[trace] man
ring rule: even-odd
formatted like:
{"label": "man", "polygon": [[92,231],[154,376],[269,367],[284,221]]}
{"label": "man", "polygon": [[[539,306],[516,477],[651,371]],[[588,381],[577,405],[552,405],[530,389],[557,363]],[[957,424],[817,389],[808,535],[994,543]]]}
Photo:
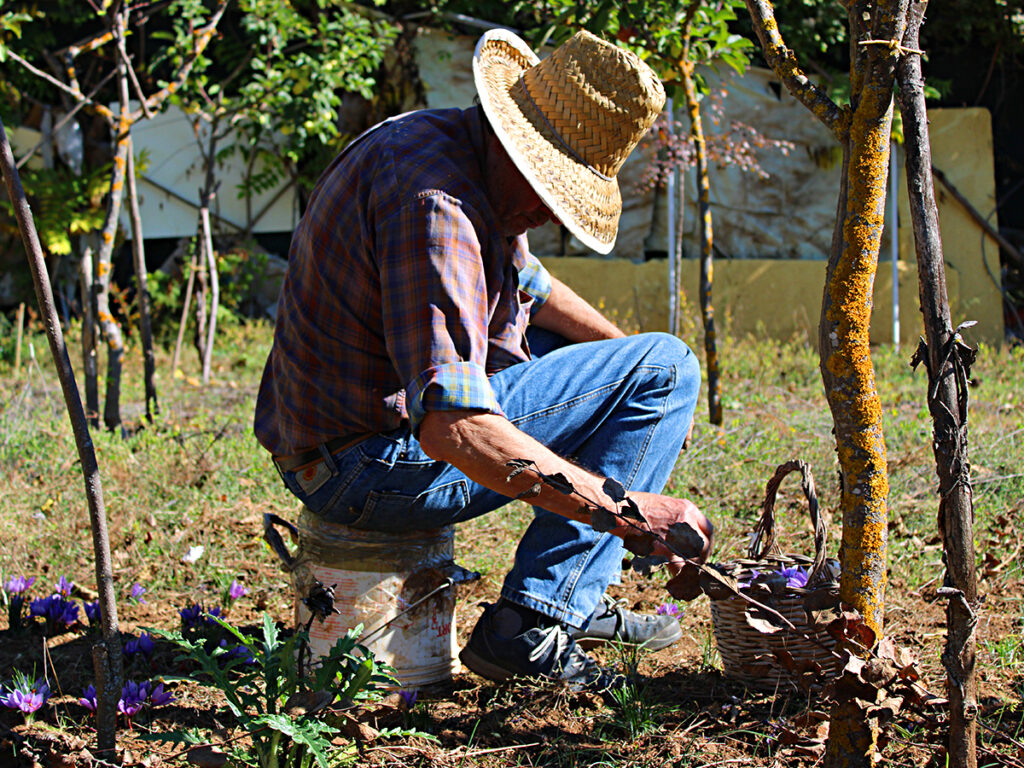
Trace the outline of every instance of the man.
{"label": "man", "polygon": [[605,254],[614,244],[621,204],[615,173],[664,105],[664,90],[654,73],[633,55],[582,31],[542,63],[516,35],[498,29],[483,36],[474,55],[474,75],[481,105],[467,110],[425,110],[385,121],[349,145],[320,178],[292,242],[274,339],[258,397],[254,431],[272,455],[287,487],[315,513],[353,527],[389,531],[437,528],[493,511],[537,482],[530,470],[509,481],[508,461],[527,458],[544,474],[562,473],[579,493],[566,495],[541,483],[535,518],[521,540],[498,603],[485,610],[460,658],[471,670],[492,679],[538,674],[585,685],[602,681],[603,672],[575,641],[613,639],[663,647],[682,636],[674,618],[635,615],[603,599],[605,588],[619,578],[625,525],[608,534],[591,529],[582,498],[615,509],[602,487],[607,476],[621,481],[655,533],[683,520],[702,533],[701,559],[710,550],[711,524],[689,501],[660,496],[691,423],[700,383],[698,364],[689,348],[669,334],[625,335],[563,284],[552,278],[529,252],[525,231],[555,218],[587,245]]}

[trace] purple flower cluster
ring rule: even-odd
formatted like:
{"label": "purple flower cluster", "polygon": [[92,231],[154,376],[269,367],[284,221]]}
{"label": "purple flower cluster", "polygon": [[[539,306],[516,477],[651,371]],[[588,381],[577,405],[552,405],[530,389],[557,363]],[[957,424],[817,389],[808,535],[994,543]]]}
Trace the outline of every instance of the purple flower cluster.
{"label": "purple flower cluster", "polygon": [[25,600],[25,594],[35,581],[35,577],[16,576],[9,579],[3,585],[4,590],[8,597],[8,625],[11,630],[19,630],[23,627],[22,620],[22,611]]}
{"label": "purple flower cluster", "polygon": [[36,599],[31,602],[29,610],[31,615],[42,618],[46,621],[48,631],[53,632],[59,624],[69,628],[78,621],[79,606],[74,602],[67,599],[63,593],[55,593],[49,597]]}
{"label": "purple flower cluster", "polygon": [[[782,568],[767,575],[775,575],[786,578],[786,586],[794,588],[806,588],[809,577],[809,570],[802,569],[798,566],[794,566],[787,568]],[[739,587],[748,587],[755,582],[758,578],[762,576],[762,572],[755,569],[751,571],[749,581],[739,583]]]}
{"label": "purple flower cluster", "polygon": [[0,693],[0,704],[8,708],[19,710],[26,715],[32,715],[50,698],[50,689],[48,683],[43,678],[30,683],[28,678],[21,676],[6,692]]}
{"label": "purple flower cluster", "polygon": [[19,595],[23,595],[32,585],[36,580],[35,576],[27,578],[23,576],[9,578],[4,584],[4,591],[10,596]]}
{"label": "purple flower cluster", "polygon": [[196,629],[200,629],[206,627],[220,627],[212,617],[216,617],[221,618],[224,614],[219,606],[213,606],[208,609],[204,607],[201,603],[196,603],[191,606],[179,610],[179,615],[181,618],[183,630]]}
{"label": "purple flower cluster", "polygon": [[657,607],[655,613],[658,615],[663,615],[675,617],[679,616],[681,612],[679,606],[674,603],[663,603]]}
{"label": "purple flower cluster", "polygon": [[[132,681],[127,681],[122,688],[122,692],[117,704],[117,711],[126,716],[129,720],[139,712],[148,700],[152,707],[162,706],[175,701],[173,695],[165,691],[162,682],[154,687],[152,681],[146,681],[139,683]],[[94,685],[89,685],[84,691],[79,703],[91,712],[95,712],[97,705],[97,695]]]}
{"label": "purple flower cluster", "polygon": [[100,605],[98,600],[91,602],[83,602],[83,608],[91,628],[98,627],[100,620]]}
{"label": "purple flower cluster", "polygon": [[134,604],[145,604],[146,601],[143,597],[147,590],[142,585],[136,582],[131,585],[129,599]]}
{"label": "purple flower cluster", "polygon": [[157,646],[151,635],[146,632],[142,632],[137,638],[133,637],[126,642],[123,647],[124,655],[129,658],[139,654],[147,658],[151,656]]}

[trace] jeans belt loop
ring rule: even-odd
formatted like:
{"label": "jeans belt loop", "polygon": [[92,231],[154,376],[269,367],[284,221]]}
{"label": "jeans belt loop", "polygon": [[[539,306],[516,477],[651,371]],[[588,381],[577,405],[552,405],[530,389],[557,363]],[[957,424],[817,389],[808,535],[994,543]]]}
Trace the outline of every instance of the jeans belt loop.
{"label": "jeans belt loop", "polygon": [[327,447],[326,443],[319,443],[318,448],[325,464],[330,471],[332,477],[337,477],[340,472],[330,452]]}

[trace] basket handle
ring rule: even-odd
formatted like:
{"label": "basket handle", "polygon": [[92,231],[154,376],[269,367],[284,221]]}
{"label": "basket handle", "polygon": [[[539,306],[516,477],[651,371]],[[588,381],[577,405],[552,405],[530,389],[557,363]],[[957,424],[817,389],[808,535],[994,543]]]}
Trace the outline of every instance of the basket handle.
{"label": "basket handle", "polygon": [[814,542],[815,550],[812,568],[808,578],[808,585],[815,582],[825,563],[826,526],[823,516],[820,515],[814,480],[809,465],[801,460],[792,460],[780,465],[766,485],[766,493],[762,508],[762,515],[754,530],[748,550],[748,558],[760,561],[769,554],[781,554],[776,539],[774,508],[778,489],[785,476],[794,471],[800,471],[802,478],[802,488],[808,502],[809,512],[814,531]]}

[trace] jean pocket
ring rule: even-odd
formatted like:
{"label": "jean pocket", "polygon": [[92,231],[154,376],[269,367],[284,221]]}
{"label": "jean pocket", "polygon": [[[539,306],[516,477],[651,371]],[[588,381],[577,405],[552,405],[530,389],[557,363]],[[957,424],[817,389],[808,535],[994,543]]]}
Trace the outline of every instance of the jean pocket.
{"label": "jean pocket", "polygon": [[416,495],[390,491],[373,491],[368,494],[361,516],[351,523],[352,527],[387,532],[397,532],[432,529],[450,524],[469,503],[469,488],[464,478],[429,488]]}
{"label": "jean pocket", "polygon": [[[348,500],[343,498],[352,488],[356,481],[365,471],[372,461],[357,450],[351,448],[348,456],[335,456],[337,473],[329,477],[311,493],[305,492],[298,476],[294,475],[290,484],[286,474],[286,484],[311,512],[322,516],[329,517],[335,522],[344,523],[347,510],[338,513],[337,507]],[[330,472],[322,462],[316,467],[325,472]],[[348,513],[349,518],[355,516]]]}

